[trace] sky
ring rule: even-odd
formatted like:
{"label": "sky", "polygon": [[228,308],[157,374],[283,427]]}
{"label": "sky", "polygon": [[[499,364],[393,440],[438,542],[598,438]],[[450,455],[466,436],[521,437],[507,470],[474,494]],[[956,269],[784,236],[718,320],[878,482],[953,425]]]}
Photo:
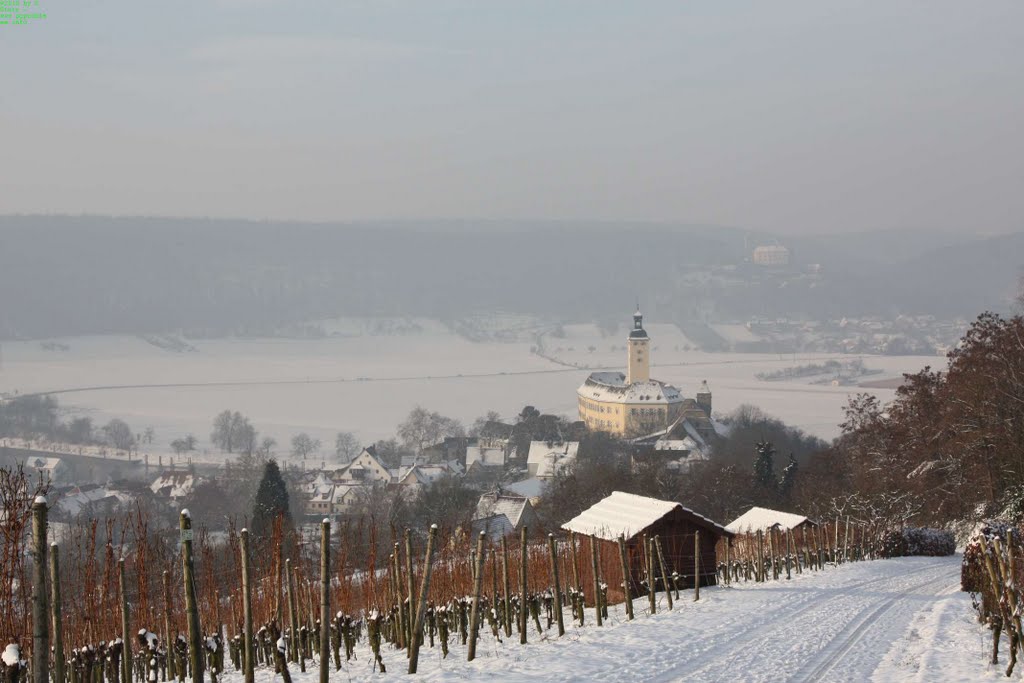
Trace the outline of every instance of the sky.
{"label": "sky", "polygon": [[728,225],[787,234],[913,228],[981,234],[1024,230],[1024,76],[1024,4],[1018,0],[903,2],[878,1],[728,2],[557,0],[164,0],[38,0],[46,20],[0,29],[0,214],[35,213],[196,216],[323,221],[418,219],[630,221]]}

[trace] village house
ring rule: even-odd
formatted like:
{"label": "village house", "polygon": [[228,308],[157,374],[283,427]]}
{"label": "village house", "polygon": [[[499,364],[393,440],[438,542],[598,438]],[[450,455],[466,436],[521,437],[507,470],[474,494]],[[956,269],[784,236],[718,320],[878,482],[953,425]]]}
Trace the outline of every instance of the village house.
{"label": "village house", "polygon": [[477,534],[483,530],[493,541],[511,533],[518,533],[523,526],[536,530],[540,528],[540,521],[529,499],[500,489],[481,494],[472,521],[473,533]]}
{"label": "village house", "polygon": [[761,507],[753,507],[725,527],[730,531],[737,534],[771,530],[784,531],[795,531],[805,528],[818,527],[817,523],[802,515],[778,511]]}
{"label": "village house", "polygon": [[561,470],[575,460],[578,452],[579,442],[575,441],[560,442],[538,441],[532,441],[530,447],[527,459],[527,467],[529,475],[540,479],[549,479],[553,477]]}

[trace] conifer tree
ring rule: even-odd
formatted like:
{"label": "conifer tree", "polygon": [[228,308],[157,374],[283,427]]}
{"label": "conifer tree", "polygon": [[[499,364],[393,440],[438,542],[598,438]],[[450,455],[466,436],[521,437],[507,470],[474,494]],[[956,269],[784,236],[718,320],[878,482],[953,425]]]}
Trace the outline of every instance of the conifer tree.
{"label": "conifer tree", "polygon": [[784,469],[779,484],[779,492],[784,499],[789,499],[798,473],[798,464],[793,454],[791,452],[789,456],[789,461],[787,465]]}
{"label": "conifer tree", "polygon": [[265,466],[264,473],[257,490],[252,517],[252,533],[258,537],[270,537],[274,520],[279,516],[283,516],[286,526],[291,524],[287,488],[276,460],[270,459]]}
{"label": "conifer tree", "polygon": [[774,490],[776,483],[775,479],[774,462],[775,450],[771,442],[763,441],[756,445],[756,456],[754,464],[754,478],[756,483],[764,489]]}

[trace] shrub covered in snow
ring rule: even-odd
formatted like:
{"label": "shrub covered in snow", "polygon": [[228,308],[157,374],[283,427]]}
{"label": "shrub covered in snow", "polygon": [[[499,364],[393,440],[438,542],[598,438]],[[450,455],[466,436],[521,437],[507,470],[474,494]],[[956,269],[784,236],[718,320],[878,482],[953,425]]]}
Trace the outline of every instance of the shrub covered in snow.
{"label": "shrub covered in snow", "polygon": [[883,557],[926,556],[948,556],[954,554],[956,549],[955,539],[952,533],[944,529],[907,527],[889,532],[881,538],[881,553]]}
{"label": "shrub covered in snow", "polygon": [[988,545],[991,551],[995,539],[1005,546],[1007,540],[1011,535],[1015,545],[1019,547],[1020,541],[1020,532],[1009,522],[1002,519],[985,521],[976,526],[965,545],[961,571],[961,589],[966,592],[981,593],[988,588],[989,577],[985,574],[984,557],[982,546],[982,538]]}

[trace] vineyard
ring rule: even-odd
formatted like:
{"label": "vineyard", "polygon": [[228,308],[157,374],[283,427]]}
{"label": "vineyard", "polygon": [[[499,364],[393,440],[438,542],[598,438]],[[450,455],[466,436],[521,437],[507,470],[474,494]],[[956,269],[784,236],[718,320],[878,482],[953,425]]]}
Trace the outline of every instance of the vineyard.
{"label": "vineyard", "polygon": [[774,530],[719,539],[715,568],[702,567],[699,552],[692,567],[670,566],[662,549],[672,543],[701,544],[695,533],[686,538],[643,537],[630,555],[624,538],[608,545],[577,534],[555,537],[524,528],[518,537],[491,540],[433,526],[417,532],[387,528],[371,519],[346,523],[335,529],[324,519],[318,538],[296,533],[279,518],[265,538],[231,527],[226,535],[210,533],[184,509],[177,529],[152,529],[144,512],[120,518],[63,525],[56,543],[48,538],[46,499],[22,477],[6,472],[0,486],[5,510],[0,625],[7,679],[80,683],[184,680],[216,682],[227,670],[241,671],[250,683],[258,669],[272,671],[290,682],[292,673],[318,669],[322,682],[354,658],[382,673],[397,667],[414,674],[423,649],[445,658],[455,651],[473,661],[480,639],[522,644],[564,636],[567,628],[599,628],[609,617],[609,606],[623,603],[626,621],[636,618],[635,612],[672,610],[677,600],[700,600],[701,576],[718,583],[782,581],[839,564],[877,558],[887,541],[881,530],[848,519],[786,532]]}

